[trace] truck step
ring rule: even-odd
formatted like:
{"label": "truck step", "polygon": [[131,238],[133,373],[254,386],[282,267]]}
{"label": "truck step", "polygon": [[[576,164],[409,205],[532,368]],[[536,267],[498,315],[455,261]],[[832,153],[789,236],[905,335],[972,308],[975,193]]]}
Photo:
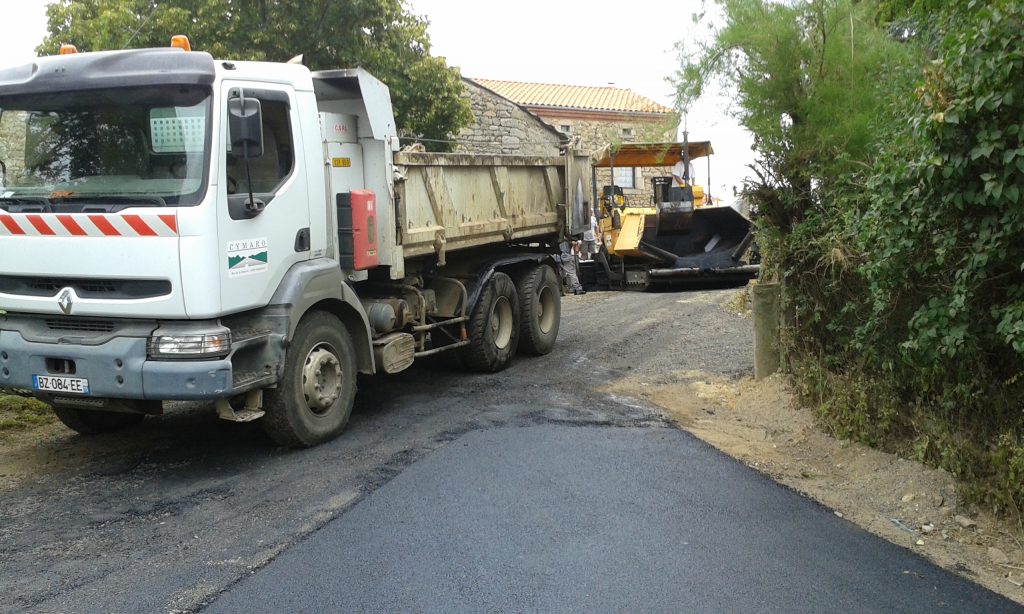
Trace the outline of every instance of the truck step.
{"label": "truck step", "polygon": [[250,422],[259,419],[265,415],[265,411],[261,410],[252,410],[242,409],[237,411],[230,408],[230,405],[227,412],[218,410],[218,417],[222,419],[241,423],[246,422]]}
{"label": "truck step", "polygon": [[216,401],[216,407],[219,418],[230,421],[239,422],[251,422],[264,416],[265,412],[262,408],[262,391],[258,390],[254,390],[246,394],[244,407],[239,408],[233,407],[228,399],[220,399]]}
{"label": "truck step", "polygon": [[236,351],[265,343],[269,340],[272,332],[271,330],[251,329],[232,329],[232,349]]}

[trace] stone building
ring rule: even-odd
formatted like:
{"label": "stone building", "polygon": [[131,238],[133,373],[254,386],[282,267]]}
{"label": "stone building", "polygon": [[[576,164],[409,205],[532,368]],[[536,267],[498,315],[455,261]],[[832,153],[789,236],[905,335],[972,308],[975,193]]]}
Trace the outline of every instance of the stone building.
{"label": "stone building", "polygon": [[459,134],[457,152],[464,153],[503,154],[549,156],[557,156],[569,138],[516,103],[469,79],[464,79],[465,95],[470,101],[474,122]]}
{"label": "stone building", "polygon": [[[580,86],[503,81],[484,79],[466,79],[467,87],[473,86],[514,103],[519,110],[528,112],[573,141],[577,148],[591,154],[610,144],[625,142],[656,142],[675,141],[678,125],[678,116],[673,110],[625,88]],[[652,194],[651,177],[670,175],[670,170],[662,168],[616,168],[615,185],[622,187],[629,202],[640,204],[649,202]],[[598,186],[611,184],[611,175],[608,170],[600,169],[598,175]],[[485,122],[474,104],[474,115],[477,126]]]}
{"label": "stone building", "polygon": [[24,113],[9,111],[0,116],[0,159],[6,172],[8,186],[21,174],[24,163],[25,139],[25,120]]}

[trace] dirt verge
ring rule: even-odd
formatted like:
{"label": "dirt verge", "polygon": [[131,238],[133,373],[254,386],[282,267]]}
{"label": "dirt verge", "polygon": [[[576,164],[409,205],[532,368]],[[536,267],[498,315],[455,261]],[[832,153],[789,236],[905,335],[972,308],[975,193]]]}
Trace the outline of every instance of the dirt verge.
{"label": "dirt verge", "polygon": [[55,442],[70,438],[71,432],[60,424],[49,407],[35,399],[14,395],[0,395],[0,493],[11,489],[34,475],[50,462],[48,448]]}

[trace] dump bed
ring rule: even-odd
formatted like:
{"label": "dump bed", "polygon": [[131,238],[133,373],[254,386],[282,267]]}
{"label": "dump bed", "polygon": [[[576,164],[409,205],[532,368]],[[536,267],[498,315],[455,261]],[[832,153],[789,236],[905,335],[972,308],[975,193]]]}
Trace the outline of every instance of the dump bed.
{"label": "dump bed", "polygon": [[[448,252],[487,244],[515,242],[556,235],[571,223],[572,210],[582,207],[576,201],[589,192],[589,159],[581,156],[536,157],[400,152],[395,154],[396,183],[401,247],[405,258]],[[573,203],[568,212],[565,203]]]}

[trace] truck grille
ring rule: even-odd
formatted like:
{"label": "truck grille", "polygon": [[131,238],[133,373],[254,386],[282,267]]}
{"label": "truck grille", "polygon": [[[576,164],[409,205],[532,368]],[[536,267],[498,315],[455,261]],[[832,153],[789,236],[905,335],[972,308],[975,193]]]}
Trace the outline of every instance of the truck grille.
{"label": "truck grille", "polygon": [[110,333],[114,330],[114,322],[110,320],[103,320],[76,318],[54,318],[46,320],[46,325],[50,330],[68,332]]}
{"label": "truck grille", "polygon": [[171,291],[171,282],[164,280],[89,279],[84,278],[40,277],[30,276],[0,275],[0,293],[37,297],[55,297],[64,288],[72,288],[80,298],[111,299],[131,299],[152,298],[169,295]]}

